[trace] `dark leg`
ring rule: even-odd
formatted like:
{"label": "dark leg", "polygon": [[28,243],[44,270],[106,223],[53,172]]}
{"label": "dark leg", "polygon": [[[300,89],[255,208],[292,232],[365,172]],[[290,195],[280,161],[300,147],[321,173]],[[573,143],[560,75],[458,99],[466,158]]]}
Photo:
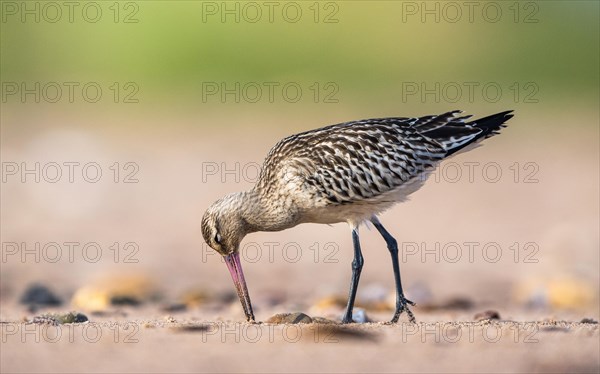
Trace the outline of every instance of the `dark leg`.
{"label": "dark leg", "polygon": [[360,276],[364,261],[361,251],[358,230],[358,226],[352,230],[352,235],[354,251],[354,258],[352,264],[352,277],[351,282],[348,302],[344,316],[341,323],[352,323],[352,312],[354,304],[355,298]]}
{"label": "dark leg", "polygon": [[416,304],[411,301],[406,299],[403,292],[400,275],[397,241],[390,234],[383,226],[375,216],[370,220],[371,221],[387,243],[387,246],[392,258],[396,290],[396,308],[394,316],[391,322],[394,323],[398,322],[399,317],[403,311],[406,311],[410,322],[415,323],[416,320],[413,314],[409,309],[408,304],[413,306]]}

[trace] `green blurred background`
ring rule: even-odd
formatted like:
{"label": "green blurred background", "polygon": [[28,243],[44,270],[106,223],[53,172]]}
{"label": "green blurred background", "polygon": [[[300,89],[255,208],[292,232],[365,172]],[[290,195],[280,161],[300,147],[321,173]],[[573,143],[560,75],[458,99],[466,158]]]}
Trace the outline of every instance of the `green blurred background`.
{"label": "green blurred background", "polygon": [[[3,2],[1,74],[3,81],[99,82],[105,90],[114,82],[135,82],[140,89],[136,96],[146,113],[184,110],[222,113],[224,106],[216,95],[202,102],[202,82],[226,82],[232,88],[236,81],[243,85],[248,82],[297,82],[303,89],[303,98],[293,105],[276,96],[274,104],[266,100],[266,87],[261,101],[233,106],[226,111],[258,111],[264,116],[280,110],[298,115],[306,110],[345,113],[369,116],[424,114],[457,107],[466,108],[487,104],[478,88],[472,101],[465,86],[456,103],[441,99],[439,103],[431,96],[422,101],[417,93],[403,100],[403,82],[425,82],[431,88],[435,83],[496,82],[504,89],[500,99],[488,107],[513,108],[528,112],[533,108],[559,112],[567,107],[577,110],[593,107],[599,100],[599,2],[593,1],[494,2],[494,6],[479,1],[471,9],[463,2],[405,2],[397,1],[295,2],[286,8],[286,2],[275,2],[270,23],[269,7],[261,3],[183,1],[99,2],[85,9],[85,1],[73,8],[73,22],[69,22],[67,7],[59,1],[63,16],[53,23],[57,11],[43,2],[27,2],[30,9],[39,8],[39,24],[31,14],[22,22],[22,2]],[[323,103],[323,95],[329,92],[321,87],[331,81],[339,89],[335,96],[339,105]],[[319,103],[314,103],[314,92],[308,88],[315,82],[321,83]],[[523,102],[530,92],[539,105]],[[84,17],[95,21],[96,8],[103,12],[96,23],[88,22]],[[297,22],[286,21],[295,18],[297,8],[302,12]],[[515,97],[514,82],[519,84],[519,97]],[[132,110],[112,105],[111,110]],[[225,9],[239,9],[231,15]],[[522,87],[531,81],[536,87]],[[17,101],[11,96],[6,105]],[[95,110],[84,103],[84,110]],[[14,15],[13,3],[19,7]]]}

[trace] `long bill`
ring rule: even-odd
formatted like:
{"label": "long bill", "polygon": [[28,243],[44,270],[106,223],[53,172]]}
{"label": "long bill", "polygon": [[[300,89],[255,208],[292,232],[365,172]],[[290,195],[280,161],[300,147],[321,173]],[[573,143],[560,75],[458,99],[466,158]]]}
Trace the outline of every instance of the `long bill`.
{"label": "long bill", "polygon": [[238,295],[246,316],[247,320],[254,322],[255,320],[249,295],[239,257],[239,252],[235,252],[231,254],[224,257],[226,263],[231,275],[237,291]]}

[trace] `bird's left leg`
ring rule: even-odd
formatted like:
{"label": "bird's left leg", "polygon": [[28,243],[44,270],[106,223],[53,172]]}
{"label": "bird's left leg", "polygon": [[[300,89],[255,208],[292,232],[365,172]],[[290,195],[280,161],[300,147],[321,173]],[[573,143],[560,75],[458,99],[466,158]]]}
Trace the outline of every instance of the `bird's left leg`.
{"label": "bird's left leg", "polygon": [[405,298],[402,287],[400,275],[397,241],[392,236],[383,226],[374,215],[370,220],[382,236],[386,242],[387,246],[392,258],[395,282],[396,290],[396,304],[395,313],[391,323],[395,323],[398,321],[400,314],[404,311],[406,311],[410,322],[415,323],[416,319],[408,306],[410,304],[414,307],[415,303]]}
{"label": "bird's left leg", "polygon": [[360,276],[364,261],[361,250],[359,239],[358,227],[354,227],[352,231],[352,235],[354,251],[354,258],[352,264],[352,276],[348,301],[345,313],[341,323],[352,323],[352,312],[353,308]]}

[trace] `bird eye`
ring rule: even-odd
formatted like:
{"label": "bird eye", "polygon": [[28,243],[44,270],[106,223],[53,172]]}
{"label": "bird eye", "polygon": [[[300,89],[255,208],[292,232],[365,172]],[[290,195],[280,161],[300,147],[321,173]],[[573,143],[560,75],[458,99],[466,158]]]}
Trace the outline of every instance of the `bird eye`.
{"label": "bird eye", "polygon": [[222,239],[221,235],[218,233],[216,234],[214,239],[215,243],[220,244],[220,243]]}

